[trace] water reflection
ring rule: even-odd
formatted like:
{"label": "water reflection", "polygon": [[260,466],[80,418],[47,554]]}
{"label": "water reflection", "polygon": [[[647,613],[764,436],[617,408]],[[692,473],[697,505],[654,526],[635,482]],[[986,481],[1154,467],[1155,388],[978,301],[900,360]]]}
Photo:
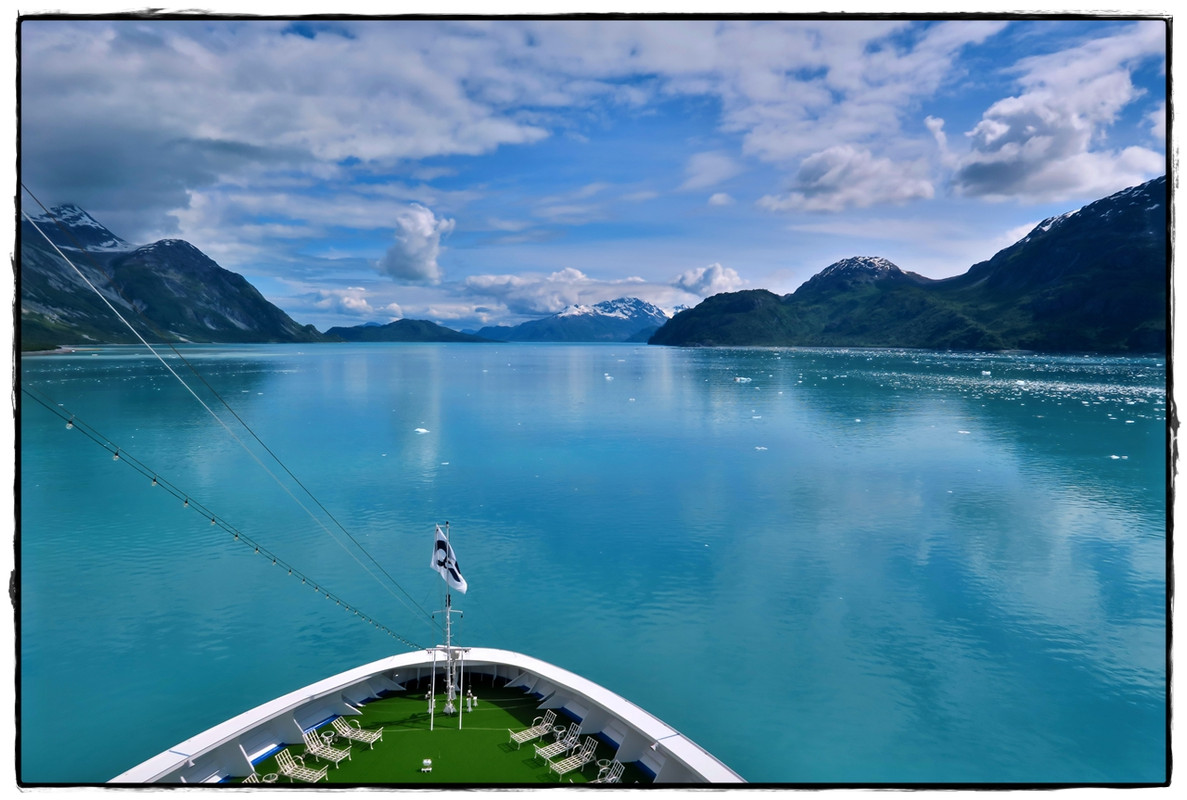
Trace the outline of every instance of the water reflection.
{"label": "water reflection", "polygon": [[[1164,367],[1152,360],[1043,358],[906,351],[680,350],[626,346],[346,346],[330,348],[195,348],[195,360],[217,389],[423,608],[438,608],[439,579],[426,567],[431,522],[451,520],[470,587],[461,636],[477,643],[523,650],[604,682],[680,728],[754,781],[1083,780],[1099,775],[1149,778],[1163,744],[1165,563]],[[51,738],[34,720],[63,713],[63,698],[40,687],[70,682],[68,653],[102,651],[87,701],[115,732],[83,731],[109,743],[70,767],[74,780],[100,780],[252,704],[401,646],[365,627],[356,628],[326,603],[200,520],[183,519],[170,498],[65,434],[59,419],[31,408],[23,416],[23,657],[37,679],[21,687],[31,715],[22,755],[31,770],[61,770]],[[423,644],[436,634],[405,602],[361,572],[351,550],[325,532],[149,362],[118,350],[97,357],[25,359],[21,375],[150,462],[161,463],[223,514],[363,608]],[[183,715],[148,731],[122,729],[116,709],[151,683],[152,704],[182,703]],[[152,669],[178,680],[141,681]]]}

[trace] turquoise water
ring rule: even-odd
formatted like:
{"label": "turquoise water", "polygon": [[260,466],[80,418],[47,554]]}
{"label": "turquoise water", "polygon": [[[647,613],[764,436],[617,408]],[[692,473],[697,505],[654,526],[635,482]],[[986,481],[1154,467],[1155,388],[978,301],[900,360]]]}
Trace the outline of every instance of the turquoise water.
{"label": "turquoise water", "polygon": [[[519,650],[582,673],[645,707],[710,750],[750,781],[787,783],[1048,782],[1159,782],[1166,777],[1166,369],[1163,360],[854,350],[682,350],[629,345],[305,345],[186,348],[187,359],[402,588],[378,582],[337,527],[322,528],[148,353],[132,348],[21,359],[21,384],[106,437],[127,456],[119,460],[25,395],[20,420],[20,779],[32,783],[100,782],[238,712],[319,678],[408,647],[326,599],[129,466],[132,456],[248,536],[417,646],[433,644],[437,634],[414,607],[440,609],[444,583],[428,566],[434,523],[447,521],[469,586],[457,632],[461,643]],[[325,517],[266,456],[259,456],[320,520]],[[170,360],[204,400],[216,402],[184,364]]]}

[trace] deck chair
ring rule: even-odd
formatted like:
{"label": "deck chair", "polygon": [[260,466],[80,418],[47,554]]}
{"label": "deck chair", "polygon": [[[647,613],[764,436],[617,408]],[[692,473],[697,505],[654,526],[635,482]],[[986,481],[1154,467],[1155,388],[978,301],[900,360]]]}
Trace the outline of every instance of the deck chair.
{"label": "deck chair", "polygon": [[620,783],[624,770],[624,765],[615,759],[611,764],[599,770],[599,775],[590,783]]}
{"label": "deck chair", "polygon": [[256,783],[260,783],[260,778],[258,774],[253,772],[244,778],[241,783],[251,784]]}
{"label": "deck chair", "polygon": [[569,772],[579,769],[583,769],[594,757],[598,741],[592,736],[587,736],[577,752],[559,761],[550,764],[550,771],[558,773],[558,779]]}
{"label": "deck chair", "polygon": [[555,710],[548,710],[544,716],[535,718],[532,724],[529,728],[517,732],[508,729],[510,736],[510,741],[515,743],[517,749],[523,743],[539,737],[550,731],[555,721],[556,715]]}
{"label": "deck chair", "polygon": [[289,777],[290,783],[295,779],[310,782],[315,782],[327,777],[328,767],[323,766],[318,769],[313,769],[305,766],[302,756],[295,756],[286,749],[277,753],[276,757],[278,772]]}
{"label": "deck chair", "polygon": [[376,730],[363,730],[356,719],[348,721],[342,717],[337,717],[331,722],[338,735],[349,740],[366,743],[373,749],[374,742],[382,740],[383,727]]}
{"label": "deck chair", "polygon": [[350,747],[342,748],[337,748],[324,742],[316,731],[308,731],[303,736],[307,756],[311,754],[320,760],[327,761],[333,761],[337,770],[340,760],[351,758]]}
{"label": "deck chair", "polygon": [[567,732],[554,743],[547,745],[535,745],[535,757],[547,761],[562,753],[566,753],[577,745],[580,731],[580,723],[573,722]]}

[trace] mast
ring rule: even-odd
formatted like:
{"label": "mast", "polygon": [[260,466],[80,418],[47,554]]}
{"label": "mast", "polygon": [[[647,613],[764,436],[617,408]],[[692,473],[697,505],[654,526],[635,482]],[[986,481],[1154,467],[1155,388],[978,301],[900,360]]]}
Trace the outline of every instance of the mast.
{"label": "mast", "polygon": [[[430,692],[430,730],[434,724],[436,658],[439,652],[443,652],[445,658],[446,674],[446,702],[442,713],[449,714],[458,713],[460,730],[462,723],[462,715],[460,711],[460,696],[461,682],[454,669],[459,665],[465,648],[455,648],[452,643],[452,613],[463,614],[460,610],[452,609],[451,593],[447,588],[445,610],[441,613],[445,613],[445,644],[433,647],[434,666]],[[456,557],[448,538],[449,524],[447,520],[444,533],[438,525],[432,567],[441,574],[449,587],[456,588],[465,594],[467,585],[459,570]]]}

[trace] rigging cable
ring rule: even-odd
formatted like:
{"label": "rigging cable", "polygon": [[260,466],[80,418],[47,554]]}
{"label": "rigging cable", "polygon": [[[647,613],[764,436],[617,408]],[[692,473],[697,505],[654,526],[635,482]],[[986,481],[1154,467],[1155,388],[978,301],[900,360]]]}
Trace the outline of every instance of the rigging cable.
{"label": "rigging cable", "polygon": [[[168,363],[124,316],[115,307],[22,208],[22,214],[30,224],[132,333],[162,364],[168,371],[279,486],[345,551],[374,579],[409,609],[419,613],[433,627],[440,629],[441,625],[383,567],[370,553],[328,510],[230,406],[227,402],[171,343],[166,343],[178,359],[187,366],[268,454],[342,532],[404,596],[397,595],[364,564],[278,477]],[[22,183],[22,187],[47,215],[78,247],[83,254],[87,255],[86,250],[30,190]],[[105,275],[114,291],[132,308],[137,308],[120,294],[111,275],[92,261],[91,265]],[[140,314],[141,318],[155,328],[151,321]]]}
{"label": "rigging cable", "polygon": [[253,549],[255,553],[270,559],[273,564],[287,570],[288,574],[301,579],[302,584],[313,585],[314,589],[348,611],[414,650],[424,648],[387,627],[325,588],[323,584],[308,576],[194,499],[193,495],[184,491],[164,478],[159,473],[134,457],[73,414],[27,387],[21,386],[22,392],[60,418],[66,421],[67,429],[76,430],[112,454],[112,458],[131,467],[146,477],[151,478],[151,487],[160,487],[183,502],[183,507],[196,511],[209,520],[211,525],[220,527]]}

